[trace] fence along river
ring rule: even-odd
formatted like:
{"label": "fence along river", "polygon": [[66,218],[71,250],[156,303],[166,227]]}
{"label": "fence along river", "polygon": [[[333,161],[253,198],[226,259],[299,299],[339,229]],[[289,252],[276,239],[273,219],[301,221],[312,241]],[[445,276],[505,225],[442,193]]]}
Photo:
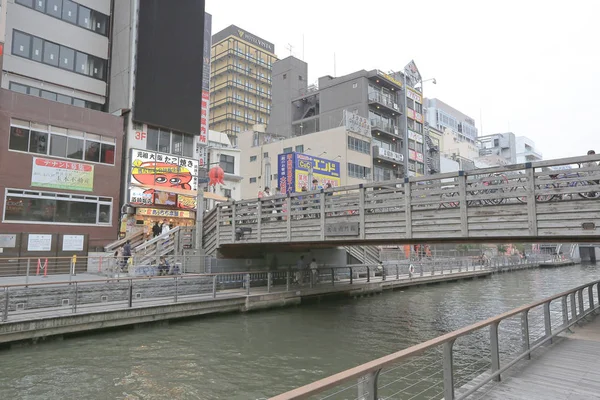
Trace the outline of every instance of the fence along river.
{"label": "fence along river", "polygon": [[[357,300],[347,299],[259,313],[238,314],[184,321],[158,326],[145,326],[132,330],[115,331],[1,351],[0,398],[21,399],[81,398],[96,399],[263,399],[426,340],[524,304],[600,278],[600,272],[595,265],[577,265],[569,267],[531,270],[500,274],[484,279],[415,288]],[[414,384],[412,395],[402,394],[390,399],[429,399],[435,392],[420,393],[426,386],[428,360],[423,358],[410,365]],[[481,357],[479,343],[456,343],[465,348],[461,369],[473,367],[473,374]],[[506,329],[514,330],[515,343],[507,342],[504,352],[519,346],[519,324],[507,324]]]}

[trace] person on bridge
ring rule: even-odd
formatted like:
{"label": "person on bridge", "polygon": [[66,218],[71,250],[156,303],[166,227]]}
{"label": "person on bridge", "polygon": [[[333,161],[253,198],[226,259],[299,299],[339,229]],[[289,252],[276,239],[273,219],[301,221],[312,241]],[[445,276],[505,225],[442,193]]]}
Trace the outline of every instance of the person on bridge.
{"label": "person on bridge", "polygon": [[123,247],[123,257],[125,264],[128,264],[130,258],[132,254],[130,241],[128,239]]}
{"label": "person on bridge", "polygon": [[156,237],[160,235],[162,231],[162,230],[158,222],[159,221],[155,221],[155,223],[152,228],[153,237]]}
{"label": "person on bridge", "polygon": [[170,227],[168,221],[165,219],[164,219],[162,224],[161,225],[161,234],[164,234],[169,232],[170,231]]}
{"label": "person on bridge", "polygon": [[318,266],[316,260],[316,258],[313,258],[309,266],[310,267],[312,283],[315,284],[317,283],[318,279]]}

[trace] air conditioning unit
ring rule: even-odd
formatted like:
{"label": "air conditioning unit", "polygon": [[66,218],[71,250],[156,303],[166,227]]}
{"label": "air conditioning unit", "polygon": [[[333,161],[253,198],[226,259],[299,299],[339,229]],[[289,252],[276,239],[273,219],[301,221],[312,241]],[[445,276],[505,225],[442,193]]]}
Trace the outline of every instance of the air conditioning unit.
{"label": "air conditioning unit", "polygon": [[395,104],[394,102],[393,107],[395,110],[398,110],[398,106],[396,102]]}

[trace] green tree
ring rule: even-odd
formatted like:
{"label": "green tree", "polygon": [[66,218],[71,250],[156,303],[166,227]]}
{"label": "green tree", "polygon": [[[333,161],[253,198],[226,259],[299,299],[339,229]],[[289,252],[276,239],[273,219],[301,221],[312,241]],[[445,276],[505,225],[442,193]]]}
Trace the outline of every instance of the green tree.
{"label": "green tree", "polygon": [[502,244],[501,244],[497,246],[497,250],[499,254],[505,254],[507,250],[508,249],[506,245]]}

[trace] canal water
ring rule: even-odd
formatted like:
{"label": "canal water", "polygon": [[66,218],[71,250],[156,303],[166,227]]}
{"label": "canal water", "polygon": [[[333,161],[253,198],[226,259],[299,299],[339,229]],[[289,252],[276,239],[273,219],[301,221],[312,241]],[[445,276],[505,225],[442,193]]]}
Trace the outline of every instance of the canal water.
{"label": "canal water", "polygon": [[500,274],[483,279],[414,288],[356,300],[346,299],[255,313],[218,316],[135,329],[103,333],[8,350],[0,352],[0,399],[24,399],[33,400],[68,399],[259,399],[268,397],[426,340],[524,304],[600,278],[600,268],[593,265],[578,265],[569,267],[531,270]]}

